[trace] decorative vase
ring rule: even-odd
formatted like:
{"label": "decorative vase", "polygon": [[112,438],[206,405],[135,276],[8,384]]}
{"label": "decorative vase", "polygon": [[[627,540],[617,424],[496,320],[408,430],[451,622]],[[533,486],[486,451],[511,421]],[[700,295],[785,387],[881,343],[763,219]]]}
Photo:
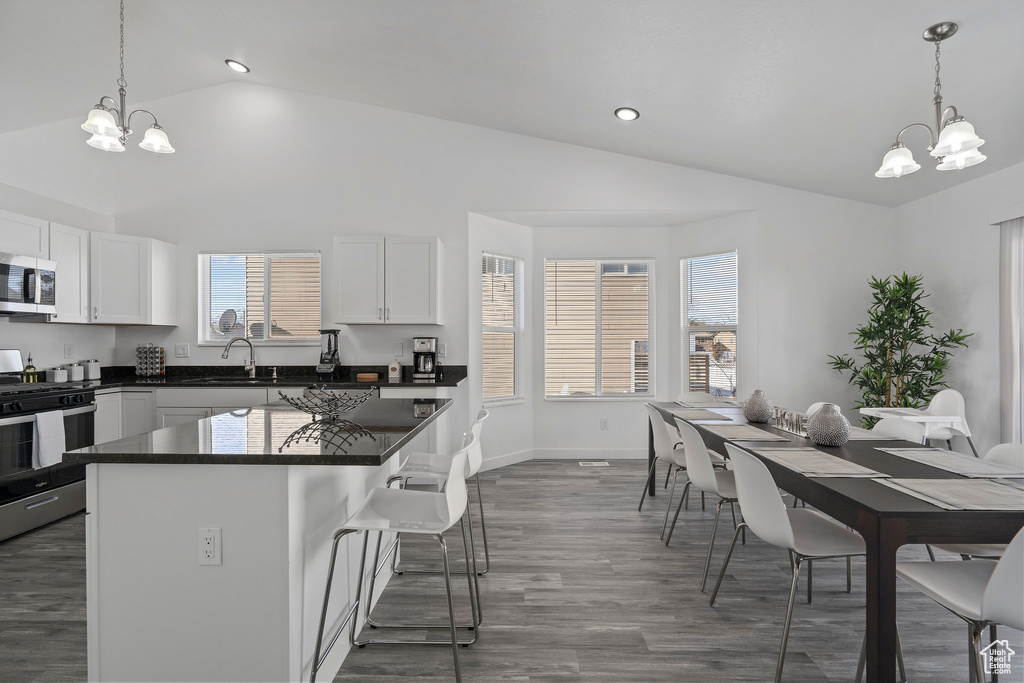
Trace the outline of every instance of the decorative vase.
{"label": "decorative vase", "polygon": [[749,422],[756,423],[767,423],[774,415],[774,406],[764,395],[761,389],[757,389],[743,403],[743,412],[744,416]]}
{"label": "decorative vase", "polygon": [[839,411],[837,406],[833,404],[825,404],[808,419],[807,428],[808,437],[816,444],[826,446],[841,446],[849,440],[851,429],[850,423]]}

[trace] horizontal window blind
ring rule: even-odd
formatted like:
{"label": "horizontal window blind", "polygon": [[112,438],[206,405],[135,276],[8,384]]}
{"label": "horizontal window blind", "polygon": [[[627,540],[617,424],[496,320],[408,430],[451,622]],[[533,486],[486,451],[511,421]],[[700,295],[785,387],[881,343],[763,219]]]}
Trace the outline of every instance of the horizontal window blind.
{"label": "horizontal window blind", "polygon": [[482,276],[481,285],[483,338],[482,352],[483,398],[489,400],[513,398],[518,396],[517,374],[518,338],[523,326],[523,276],[524,264],[522,259],[483,253],[482,258]]}
{"label": "horizontal window blind", "polygon": [[683,386],[690,391],[700,391],[722,396],[735,396],[737,375],[738,283],[738,264],[736,251],[684,260],[680,263],[681,296],[681,319],[683,323],[682,347]]}
{"label": "horizontal window blind", "polygon": [[320,324],[320,253],[259,253],[235,254],[199,254],[201,326],[199,342],[222,342],[234,337],[246,337],[255,341],[306,341],[318,339]]}
{"label": "horizontal window blind", "polygon": [[646,393],[651,392],[650,369],[653,358],[651,340],[653,265],[649,262],[629,262],[586,260],[548,260],[545,264],[545,396],[589,396]]}

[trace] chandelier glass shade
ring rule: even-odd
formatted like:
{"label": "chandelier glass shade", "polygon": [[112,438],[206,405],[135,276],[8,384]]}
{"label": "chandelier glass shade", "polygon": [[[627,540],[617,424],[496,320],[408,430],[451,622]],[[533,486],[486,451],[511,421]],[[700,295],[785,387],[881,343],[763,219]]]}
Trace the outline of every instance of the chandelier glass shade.
{"label": "chandelier glass shade", "polygon": [[958,26],[952,22],[943,22],[927,28],[923,34],[924,40],[935,43],[935,82],[933,103],[935,107],[935,128],[923,123],[912,123],[902,129],[896,137],[896,141],[884,157],[881,165],[875,175],[880,178],[898,178],[918,170],[922,167],[914,161],[912,154],[900,139],[907,130],[920,126],[928,131],[929,139],[928,151],[937,161],[937,170],[960,170],[980,163],[988,158],[977,149],[986,142],[976,134],[973,126],[958,113],[956,107],[950,106],[943,109],[942,104],[939,55],[941,42],[956,33]]}
{"label": "chandelier glass shade", "polygon": [[153,119],[153,123],[146,133],[139,146],[144,150],[157,153],[171,153],[175,151],[154,115],[147,110],[139,109],[128,113],[126,107],[126,83],[124,75],[124,0],[120,1],[120,77],[117,82],[119,86],[119,97],[117,101],[110,97],[104,95],[91,111],[81,129],[93,135],[87,141],[87,145],[103,151],[123,152],[127,143],[127,137],[134,134],[130,126],[132,117],[140,113],[148,114]]}

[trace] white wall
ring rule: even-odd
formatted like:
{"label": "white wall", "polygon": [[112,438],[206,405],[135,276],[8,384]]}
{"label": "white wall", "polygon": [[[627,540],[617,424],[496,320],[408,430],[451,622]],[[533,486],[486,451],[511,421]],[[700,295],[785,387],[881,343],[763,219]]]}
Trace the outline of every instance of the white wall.
{"label": "white wall", "polygon": [[[30,352],[37,369],[50,368],[70,361],[64,359],[64,343],[74,343],[74,360],[97,359],[104,365],[110,365],[114,358],[115,331],[113,327],[49,323],[31,323],[0,316],[0,348],[13,348],[21,350],[26,361]],[[114,232],[114,218],[5,184],[0,184],[0,209],[40,219],[100,232]],[[1,243],[0,251],[7,251]],[[58,272],[58,287],[61,278]]]}
{"label": "white wall", "polygon": [[[475,416],[483,405],[482,396],[482,351],[481,330],[482,322],[481,257],[484,252],[524,259],[524,318],[527,322],[527,330],[531,329],[535,314],[533,299],[535,261],[533,257],[533,232],[531,228],[491,217],[470,214],[467,256],[469,307],[468,313],[469,347],[468,375],[469,415]],[[534,378],[533,368],[539,357],[534,351],[533,336],[529,331],[519,335],[521,365],[517,370],[517,380],[523,400],[488,405],[489,416],[481,433],[481,441],[487,469],[529,459],[533,456],[534,440],[533,388]]]}
{"label": "white wall", "polygon": [[[982,455],[998,441],[1000,431],[999,388],[999,229],[990,222],[1007,218],[1006,210],[1021,203],[1024,186],[1024,164],[1019,164],[900,207],[895,210],[897,228],[893,243],[892,271],[924,275],[924,288],[931,296],[924,302],[933,312],[932,322],[938,331],[960,328],[973,333],[968,349],[955,351],[947,377],[948,384],[962,393],[966,400],[968,422]],[[958,438],[953,447],[963,452],[969,452],[967,445]]]}

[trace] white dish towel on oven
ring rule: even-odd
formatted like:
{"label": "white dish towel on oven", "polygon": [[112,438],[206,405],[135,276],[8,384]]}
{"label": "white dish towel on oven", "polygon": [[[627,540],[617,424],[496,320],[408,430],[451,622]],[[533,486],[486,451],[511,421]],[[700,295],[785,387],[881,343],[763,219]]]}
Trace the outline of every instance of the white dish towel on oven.
{"label": "white dish towel on oven", "polygon": [[55,410],[36,413],[35,418],[32,460],[32,465],[34,469],[50,466],[61,462],[66,445],[64,428],[63,411]]}

